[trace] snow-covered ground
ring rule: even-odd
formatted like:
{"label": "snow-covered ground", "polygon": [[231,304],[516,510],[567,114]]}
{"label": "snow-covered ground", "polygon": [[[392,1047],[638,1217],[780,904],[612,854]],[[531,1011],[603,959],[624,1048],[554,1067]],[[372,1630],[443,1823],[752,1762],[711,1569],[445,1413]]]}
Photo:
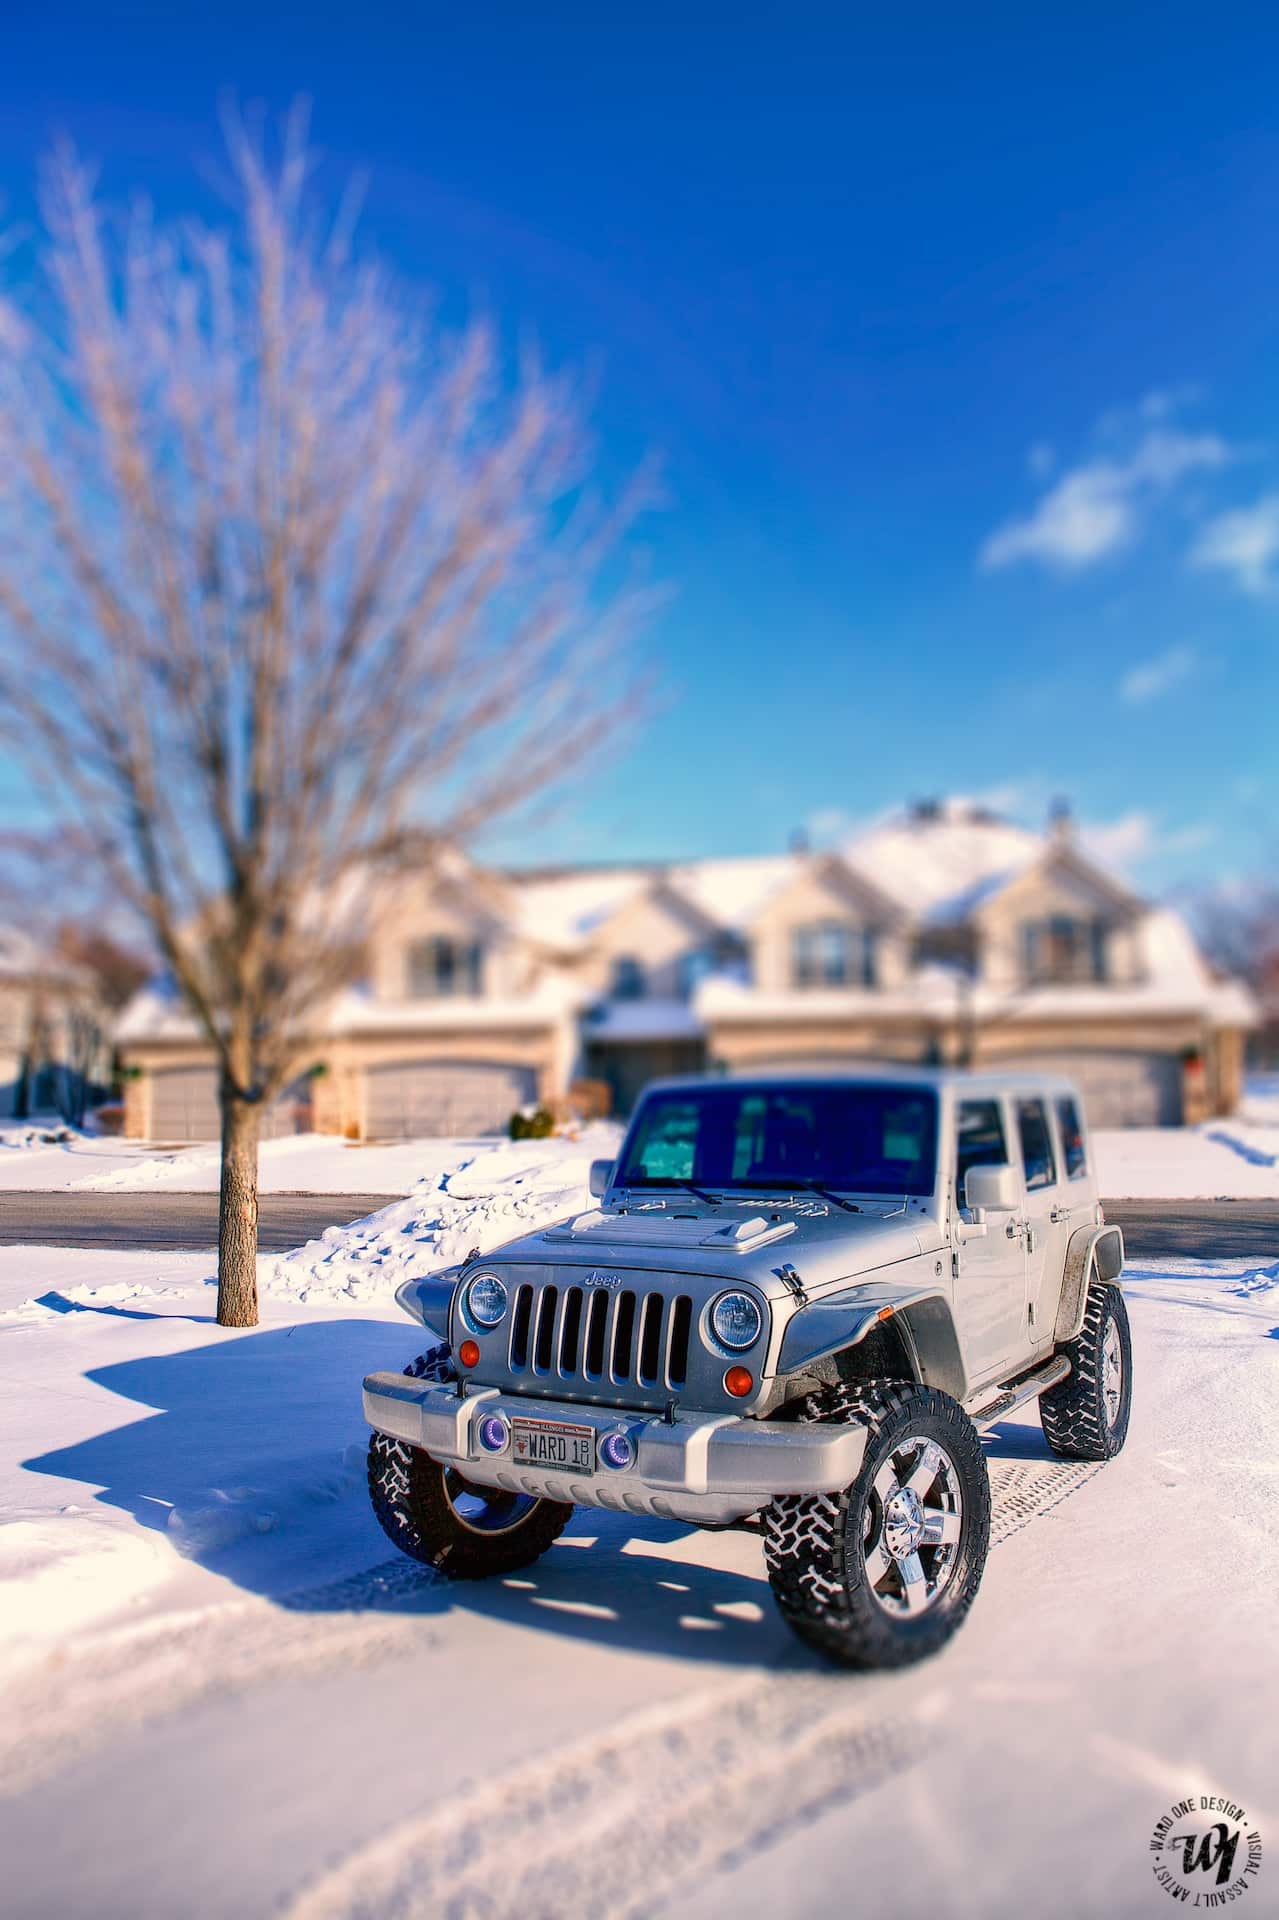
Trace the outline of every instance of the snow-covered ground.
{"label": "snow-covered ground", "polygon": [[[0,1846],[7,1905],[26,1916],[220,1914],[538,1920],[581,1914],[678,1920],[859,1911],[1004,1920],[1159,1912],[1147,1859],[1154,1820],[1190,1789],[1233,1795],[1269,1835],[1279,1833],[1274,1737],[1279,1671],[1270,1653],[1279,1559],[1279,1244],[1261,1264],[1162,1262],[1129,1269],[1138,1390],[1128,1449],[1104,1470],[1052,1461],[1031,1413],[991,1433],[997,1540],[971,1621],[943,1657],[905,1674],[862,1677],[831,1673],[793,1643],[773,1612],[756,1539],[584,1512],[542,1562],[510,1581],[450,1587],[390,1553],[366,1506],[359,1382],[367,1369],[403,1365],[418,1341],[390,1299],[400,1277],[584,1204],[586,1161],[607,1145],[588,1139],[469,1149],[384,1213],[261,1266],[263,1326],[248,1333],[216,1329],[207,1256],[0,1248]],[[1257,1912],[1275,1911],[1279,1865],[1266,1862]]]}
{"label": "snow-covered ground", "polygon": [[[1093,1135],[1102,1192],[1107,1198],[1279,1198],[1279,1094],[1258,1087],[1238,1115],[1192,1128],[1099,1130]],[[193,1146],[158,1153],[144,1144],[74,1135],[52,1144],[41,1138],[42,1129],[0,1129],[0,1189],[215,1192],[218,1184],[218,1153],[215,1147]],[[408,1194],[422,1181],[434,1183],[463,1156],[505,1152],[506,1142],[427,1139],[365,1146],[325,1135],[308,1134],[268,1141],[261,1148],[260,1179],[262,1192]],[[583,1133],[600,1157],[613,1151],[619,1136],[616,1127],[598,1126]]]}

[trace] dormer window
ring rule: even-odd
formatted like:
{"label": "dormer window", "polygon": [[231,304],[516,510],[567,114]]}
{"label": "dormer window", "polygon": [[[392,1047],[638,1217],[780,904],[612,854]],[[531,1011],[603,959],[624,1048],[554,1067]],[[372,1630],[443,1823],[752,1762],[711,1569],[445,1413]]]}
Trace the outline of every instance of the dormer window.
{"label": "dormer window", "polygon": [[872,930],[841,922],[820,922],[795,927],[792,937],[792,980],[796,988],[856,986],[874,987],[876,975],[875,935]]}
{"label": "dormer window", "polygon": [[1105,922],[1064,915],[1054,915],[1042,920],[1023,923],[1022,930],[1023,976],[1028,985],[1083,983],[1101,983],[1107,978]]}
{"label": "dormer window", "polygon": [[478,997],[481,991],[482,967],[482,949],[478,943],[437,936],[410,943],[407,952],[407,992],[411,999],[427,999],[445,997]]}

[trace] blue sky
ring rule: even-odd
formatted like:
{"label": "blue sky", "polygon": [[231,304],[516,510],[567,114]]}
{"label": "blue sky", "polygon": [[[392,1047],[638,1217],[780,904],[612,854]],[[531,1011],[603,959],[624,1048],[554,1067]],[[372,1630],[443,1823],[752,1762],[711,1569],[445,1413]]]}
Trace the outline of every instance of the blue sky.
{"label": "blue sky", "polygon": [[101,163],[108,193],[144,184],[169,211],[193,200],[200,161],[216,154],[220,90],[279,106],[308,93],[328,180],[367,166],[366,234],[410,276],[532,329],[554,355],[598,368],[603,460],[619,469],[651,447],[663,456],[668,505],[645,532],[671,600],[647,640],[668,695],[662,713],[580,802],[499,850],[530,859],[678,856],[780,848],[801,824],[827,836],[908,796],[954,791],[988,795],[1034,821],[1061,791],[1140,885],[1161,890],[1243,873],[1273,855],[1279,782],[1279,14],[1264,8],[1030,9],[618,6],[84,8],[10,0],[5,12],[6,112],[0,119],[0,192],[22,213],[39,151],[63,127]]}

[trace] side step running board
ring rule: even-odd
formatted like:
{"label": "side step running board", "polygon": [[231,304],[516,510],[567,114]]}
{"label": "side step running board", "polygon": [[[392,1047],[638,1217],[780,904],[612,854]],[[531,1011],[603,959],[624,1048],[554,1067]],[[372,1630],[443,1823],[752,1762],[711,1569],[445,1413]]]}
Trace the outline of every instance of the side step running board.
{"label": "side step running board", "polygon": [[1044,1365],[1002,1391],[995,1399],[970,1415],[974,1424],[980,1427],[999,1419],[1011,1411],[1043,1393],[1066,1378],[1071,1370],[1071,1362],[1059,1354]]}

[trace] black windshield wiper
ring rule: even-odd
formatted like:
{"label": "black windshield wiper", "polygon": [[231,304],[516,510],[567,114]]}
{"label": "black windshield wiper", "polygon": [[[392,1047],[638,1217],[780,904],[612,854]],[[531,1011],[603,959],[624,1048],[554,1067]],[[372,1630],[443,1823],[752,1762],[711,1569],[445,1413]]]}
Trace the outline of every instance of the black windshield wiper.
{"label": "black windshield wiper", "polygon": [[686,1191],[710,1205],[722,1205],[721,1196],[711,1193],[687,1180],[653,1178],[630,1183],[624,1181],[620,1184],[628,1191],[657,1191],[679,1189]]}
{"label": "black windshield wiper", "polygon": [[794,1189],[810,1192],[850,1212],[859,1214],[863,1211],[860,1206],[847,1200],[839,1194],[822,1183],[812,1180],[802,1179],[791,1182]]}
{"label": "black windshield wiper", "polygon": [[722,1205],[721,1197],[711,1193],[689,1181],[672,1181],[671,1184],[682,1188],[708,1204],[713,1205]]}

